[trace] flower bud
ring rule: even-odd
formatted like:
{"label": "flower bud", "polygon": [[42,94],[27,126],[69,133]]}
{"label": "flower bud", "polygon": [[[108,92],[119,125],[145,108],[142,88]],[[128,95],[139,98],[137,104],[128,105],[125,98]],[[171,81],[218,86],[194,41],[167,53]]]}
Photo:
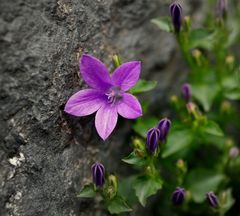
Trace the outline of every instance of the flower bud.
{"label": "flower bud", "polygon": [[217,5],[217,13],[220,18],[225,19],[227,15],[227,0],[218,0]]}
{"label": "flower bud", "polygon": [[181,88],[182,92],[182,96],[186,103],[190,102],[191,100],[191,88],[190,84],[186,83],[182,85],[182,90]]}
{"label": "flower bud", "polygon": [[153,153],[155,152],[158,146],[159,139],[160,135],[160,130],[157,128],[151,128],[148,132],[147,134],[147,138],[146,145],[149,151]]}
{"label": "flower bud", "polygon": [[105,169],[103,165],[101,163],[97,162],[93,164],[91,168],[92,172],[92,175],[93,181],[97,188],[98,187],[102,187],[104,185],[105,179]]}
{"label": "flower bud", "polygon": [[218,199],[216,195],[212,192],[208,192],[207,194],[206,192],[206,198],[209,203],[211,207],[216,208],[219,206]]}
{"label": "flower bud", "polygon": [[239,154],[239,147],[238,149],[235,145],[234,147],[231,147],[229,151],[229,156],[231,159],[235,159]]}
{"label": "flower bud", "polygon": [[183,188],[177,187],[176,189],[172,194],[172,203],[175,205],[182,205],[184,201],[185,195],[185,189]]}
{"label": "flower bud", "polygon": [[119,67],[122,63],[122,62],[121,58],[117,55],[113,55],[112,60],[113,64],[115,68]]}
{"label": "flower bud", "polygon": [[158,129],[160,130],[160,141],[165,141],[167,137],[169,130],[171,126],[171,121],[169,119],[165,118],[161,120],[160,121],[158,125]]}
{"label": "flower bud", "polygon": [[182,23],[182,8],[179,2],[178,1],[174,1],[169,7],[170,13],[172,18],[172,22],[176,33],[177,32],[178,33],[180,31]]}

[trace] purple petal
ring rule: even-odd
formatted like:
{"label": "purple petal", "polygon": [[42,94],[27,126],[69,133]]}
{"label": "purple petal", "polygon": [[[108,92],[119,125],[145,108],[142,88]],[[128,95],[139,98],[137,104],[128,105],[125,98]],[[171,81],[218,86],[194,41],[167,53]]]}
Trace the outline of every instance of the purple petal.
{"label": "purple petal", "polygon": [[131,61],[133,62],[128,62],[121,65],[113,72],[112,79],[113,84],[120,87],[123,91],[127,91],[128,90],[136,84],[139,79],[140,74],[141,70],[141,62],[137,61]]}
{"label": "purple petal", "polygon": [[104,95],[97,90],[93,89],[87,89],[79,91],[70,97],[65,106],[64,111],[75,116],[84,116],[89,115],[97,111],[101,106],[105,104]]}
{"label": "purple petal", "polygon": [[129,119],[134,119],[140,117],[142,114],[142,109],[140,104],[136,97],[128,93],[124,93],[121,101],[117,106],[117,112],[123,117]]}
{"label": "purple petal", "polygon": [[117,123],[118,116],[116,106],[112,105],[114,104],[107,103],[99,109],[96,115],[95,120],[95,126],[98,133],[100,137],[104,140],[106,140],[110,134],[111,134],[115,127]]}
{"label": "purple petal", "polygon": [[81,58],[80,61],[80,71],[82,76],[85,81],[90,87],[104,91],[108,90],[112,85],[111,83],[111,79],[107,68],[101,61],[94,57],[93,56],[84,54]]}

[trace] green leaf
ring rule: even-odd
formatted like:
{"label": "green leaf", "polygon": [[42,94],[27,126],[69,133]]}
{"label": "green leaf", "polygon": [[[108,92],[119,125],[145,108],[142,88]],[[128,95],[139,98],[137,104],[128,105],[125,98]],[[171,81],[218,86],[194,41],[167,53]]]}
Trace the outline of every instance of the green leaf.
{"label": "green leaf", "polygon": [[142,80],[137,81],[139,82],[129,91],[133,94],[137,94],[149,91],[155,88],[157,84],[157,82],[155,81],[149,81],[141,79]]}
{"label": "green leaf", "polygon": [[173,30],[170,17],[168,16],[163,16],[165,17],[156,18],[151,20],[152,23],[157,25],[161,30],[168,32],[172,32]]}
{"label": "green leaf", "polygon": [[199,28],[201,29],[193,29],[190,34],[190,48],[197,48],[195,47],[203,48],[211,50],[213,48],[215,36],[215,33],[212,33],[206,30],[207,29],[203,29]]}
{"label": "green leaf", "polygon": [[204,124],[203,131],[205,132],[212,135],[219,136],[224,136],[224,133],[223,132],[217,123],[213,121],[208,120],[206,124],[205,126]]}
{"label": "green leaf", "polygon": [[139,202],[136,196],[135,191],[133,188],[134,183],[137,177],[136,175],[132,175],[128,177],[125,177],[120,181],[119,182],[118,194],[121,196],[126,198],[127,202],[128,203],[132,206]]}
{"label": "green leaf", "polygon": [[145,165],[146,163],[146,158],[144,157],[139,157],[138,154],[137,156],[135,152],[130,153],[127,157],[126,157],[122,159],[123,162],[134,165],[141,166]]}
{"label": "green leaf", "polygon": [[88,184],[90,185],[86,185],[82,188],[81,192],[77,195],[77,197],[86,198],[91,198],[95,196],[96,194],[96,193],[94,189],[94,185],[92,184]]}
{"label": "green leaf", "polygon": [[108,211],[112,214],[118,214],[124,212],[128,212],[132,211],[132,210],[128,205],[124,199],[120,196],[116,195],[118,196],[116,196],[107,203],[107,207]]}
{"label": "green leaf", "polygon": [[192,85],[192,93],[194,98],[200,102],[203,107],[205,111],[209,111],[212,105],[215,98],[219,92],[219,87],[215,85],[210,85],[211,84],[207,85]]}
{"label": "green leaf", "polygon": [[141,118],[137,119],[137,120],[133,127],[134,131],[140,135],[144,138],[146,138],[148,130],[153,127],[154,127],[158,124],[159,120],[157,118],[153,117],[144,117],[146,118]]}
{"label": "green leaf", "polygon": [[134,188],[139,201],[143,207],[144,206],[146,205],[146,199],[150,196],[156,193],[157,193],[158,190],[162,188],[162,180],[159,178],[155,178],[148,176],[139,176],[134,183]]}
{"label": "green leaf", "polygon": [[174,154],[178,152],[187,148],[191,143],[193,139],[193,136],[190,130],[183,129],[185,130],[181,130],[171,131],[168,137],[167,142],[164,149],[163,150],[162,157],[165,158]]}
{"label": "green leaf", "polygon": [[234,90],[230,90],[226,92],[225,93],[225,97],[230,100],[240,100],[240,89],[232,89]]}
{"label": "green leaf", "polygon": [[205,200],[206,192],[212,191],[216,191],[216,190],[225,177],[224,175],[216,172],[216,171],[204,169],[202,168],[192,170],[187,177],[187,188],[190,190],[193,200],[198,203],[202,202]]}

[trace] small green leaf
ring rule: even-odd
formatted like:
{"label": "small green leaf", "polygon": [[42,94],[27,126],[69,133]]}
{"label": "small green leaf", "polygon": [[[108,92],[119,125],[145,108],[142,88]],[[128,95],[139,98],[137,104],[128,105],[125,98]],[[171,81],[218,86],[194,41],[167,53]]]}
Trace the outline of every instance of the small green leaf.
{"label": "small green leaf", "polygon": [[125,177],[120,181],[119,182],[118,194],[121,196],[126,198],[127,202],[128,203],[132,206],[136,204],[138,201],[137,196],[136,198],[135,192],[133,188],[134,183],[137,177],[136,175],[132,175],[128,177]]}
{"label": "small green leaf", "polygon": [[157,193],[158,190],[162,188],[162,180],[159,178],[155,178],[148,176],[139,176],[134,183],[134,188],[137,196],[142,206],[145,206],[146,204],[146,199],[150,196],[156,193]]}
{"label": "small green leaf", "polygon": [[91,198],[95,196],[96,194],[96,193],[94,189],[94,185],[92,184],[88,184],[90,185],[86,185],[82,188],[81,192],[77,195],[77,197],[86,198]]}
{"label": "small green leaf", "polygon": [[128,205],[124,199],[120,196],[116,195],[118,196],[116,196],[107,203],[107,207],[108,211],[112,214],[118,214],[124,212],[128,212],[132,211],[132,210]]}
{"label": "small green leaf", "polygon": [[191,143],[193,139],[193,137],[191,131],[189,130],[183,129],[185,130],[181,130],[171,131],[168,137],[166,145],[164,149],[163,150],[162,157],[165,158],[174,154],[178,152],[187,148]]}
{"label": "small green leaf", "polygon": [[207,29],[203,29],[199,28],[201,29],[193,29],[190,34],[190,48],[197,48],[195,47],[203,48],[211,50],[213,48],[214,42],[213,44],[215,37],[215,33],[212,33],[206,30]]}
{"label": "small green leaf", "polygon": [[146,118],[141,118],[137,119],[137,120],[133,127],[134,131],[140,135],[144,138],[146,138],[148,130],[153,127],[154,127],[158,124],[159,120],[157,118],[153,117],[144,117]]}
{"label": "small green leaf", "polygon": [[149,81],[141,79],[142,80],[137,81],[139,82],[129,91],[133,94],[137,94],[149,91],[155,88],[157,84],[157,82],[155,81]]}
{"label": "small green leaf", "polygon": [[145,165],[146,163],[146,159],[145,157],[141,157],[137,156],[135,152],[130,153],[127,157],[126,157],[122,159],[123,162],[134,165],[141,166]]}
{"label": "small green leaf", "polygon": [[240,100],[240,89],[232,89],[234,90],[230,90],[226,92],[225,93],[225,97],[230,100]]}
{"label": "small green leaf", "polygon": [[171,20],[169,16],[163,16],[165,17],[156,18],[151,20],[152,23],[157,25],[161,30],[168,32],[172,32],[173,27],[172,29],[172,27]]}
{"label": "small green leaf", "polygon": [[208,84],[210,85],[192,85],[192,91],[193,97],[194,97],[200,102],[203,107],[205,111],[209,111],[215,98],[219,92],[219,87],[215,85],[212,85]]}
{"label": "small green leaf", "polygon": [[213,121],[209,121],[209,119],[206,124],[205,126],[204,124],[203,131],[205,132],[212,135],[219,136],[224,136],[224,134],[222,130],[221,129],[218,124]]}
{"label": "small green leaf", "polygon": [[218,185],[222,182],[225,177],[223,174],[218,173],[214,171],[201,168],[197,169],[195,169],[189,173],[189,174],[187,177],[187,186],[190,191],[194,201],[199,203],[204,201],[205,200],[206,192],[213,191],[215,191],[218,187]]}

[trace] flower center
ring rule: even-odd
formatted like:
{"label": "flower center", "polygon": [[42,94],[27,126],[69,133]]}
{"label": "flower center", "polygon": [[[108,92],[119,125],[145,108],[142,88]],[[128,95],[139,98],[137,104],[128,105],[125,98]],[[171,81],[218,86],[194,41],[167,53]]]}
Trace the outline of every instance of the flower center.
{"label": "flower center", "polygon": [[120,88],[120,87],[115,86],[111,88],[110,89],[106,95],[108,98],[109,103],[115,103],[119,101],[121,98],[122,100],[123,92]]}

